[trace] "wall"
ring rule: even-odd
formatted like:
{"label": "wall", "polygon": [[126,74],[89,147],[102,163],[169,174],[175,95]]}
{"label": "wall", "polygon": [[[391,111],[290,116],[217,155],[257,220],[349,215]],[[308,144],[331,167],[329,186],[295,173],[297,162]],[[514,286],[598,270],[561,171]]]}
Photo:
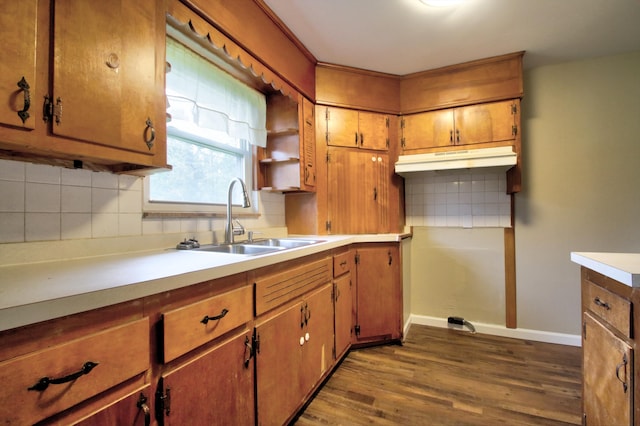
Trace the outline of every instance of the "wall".
{"label": "wall", "polygon": [[[522,107],[523,147],[523,191],[515,195],[515,230],[516,238],[517,318],[519,330],[574,336],[573,342],[578,344],[581,325],[579,267],[570,261],[570,251],[640,251],[640,166],[640,52],[543,67],[524,72],[525,96]],[[502,241],[502,229],[483,229],[489,233],[472,236],[479,229],[461,229],[424,226],[414,228],[411,262],[412,315],[445,319],[449,315],[460,315],[471,321],[477,321],[495,326],[493,331],[504,327],[504,279],[499,270],[503,265],[488,267],[481,260]],[[465,288],[473,271],[481,285],[472,291]],[[493,309],[482,313],[477,305],[493,300]],[[479,244],[483,249],[475,253],[471,249]],[[469,232],[468,243],[460,239]]]}
{"label": "wall", "polygon": [[[142,219],[142,198],[143,178],[84,170],[78,170],[12,161],[0,160],[0,242],[1,264],[7,263],[9,257],[20,260],[10,252],[20,251],[14,244],[10,247],[5,243],[36,243],[46,251],[48,245],[41,242],[52,242],[48,246],[58,250],[63,245],[72,246],[76,241],[93,242],[85,245],[83,255],[101,254],[113,239],[125,238],[129,241],[139,237],[143,242],[139,247],[148,249],[153,248],[171,247],[182,239],[194,235],[201,236],[203,242],[211,242],[212,231],[216,231],[218,238],[223,238],[224,217],[210,218],[156,218]],[[240,219],[246,229],[260,229],[284,227],[284,198],[281,194],[253,192],[253,202],[258,202],[260,217]],[[26,260],[38,260],[39,255],[33,253]],[[167,236],[163,239],[151,238],[159,235]],[[86,252],[86,247],[92,247],[93,252]],[[49,258],[56,253],[42,255]],[[161,244],[155,247],[144,244]]]}

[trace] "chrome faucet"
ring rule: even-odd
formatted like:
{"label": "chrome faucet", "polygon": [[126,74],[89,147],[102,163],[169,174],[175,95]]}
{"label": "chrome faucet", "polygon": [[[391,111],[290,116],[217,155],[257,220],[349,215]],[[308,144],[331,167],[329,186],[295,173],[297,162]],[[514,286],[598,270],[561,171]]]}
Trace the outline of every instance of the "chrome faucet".
{"label": "chrome faucet", "polygon": [[[234,244],[234,229],[232,221],[232,190],[236,182],[239,182],[241,184],[243,195],[243,200],[242,207],[245,208],[250,207],[251,205],[249,197],[246,186],[242,179],[238,177],[233,178],[229,184],[228,191],[228,198],[227,202],[225,231],[225,244]],[[241,230],[241,234],[244,233],[244,228],[240,228]]]}

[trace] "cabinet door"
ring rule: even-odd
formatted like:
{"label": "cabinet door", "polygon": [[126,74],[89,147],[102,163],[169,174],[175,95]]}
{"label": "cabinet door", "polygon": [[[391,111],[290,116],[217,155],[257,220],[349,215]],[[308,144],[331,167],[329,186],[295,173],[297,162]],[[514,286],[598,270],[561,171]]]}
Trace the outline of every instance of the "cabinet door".
{"label": "cabinet door", "polygon": [[334,280],[335,319],[335,335],[336,359],[340,358],[348,348],[351,341],[352,329],[352,283],[351,272],[350,272]]}
{"label": "cabinet door", "polygon": [[301,380],[301,396],[306,397],[319,381],[333,363],[334,339],[334,309],[332,295],[333,286],[329,283],[304,299],[305,318],[304,338]]}
{"label": "cabinet door", "polygon": [[356,342],[381,341],[401,338],[401,293],[399,248],[397,243],[388,244],[365,245],[357,247],[357,260],[356,319]]}
{"label": "cabinet door", "polygon": [[55,134],[108,146],[144,153],[154,154],[155,148],[152,144],[155,133],[154,127],[162,124],[154,112],[155,105],[159,100],[156,95],[156,66],[156,52],[152,47],[156,45],[156,2],[152,0],[99,2],[79,0],[55,0],[54,6],[53,63],[53,102],[60,105],[59,115],[52,125],[52,130]]}
{"label": "cabinet door", "polygon": [[[2,42],[2,55],[3,59],[0,63],[0,95],[3,99],[0,103],[0,123],[29,129],[34,129],[37,108],[30,108],[31,101],[39,104],[40,100],[33,96],[36,92],[36,40],[37,0],[0,0],[0,7],[3,11],[0,15],[0,38]],[[23,79],[22,88],[18,86]]]}
{"label": "cabinet door", "polygon": [[359,145],[358,122],[358,111],[338,108],[326,108],[325,112],[327,125],[326,138],[327,146],[357,147]]}
{"label": "cabinet door", "polygon": [[454,129],[453,114],[451,110],[441,110],[409,115],[402,117],[402,146],[405,151],[418,149],[444,147],[454,145]]}
{"label": "cabinet door", "polygon": [[300,369],[302,357],[304,318],[304,307],[299,303],[287,309],[257,326],[255,331],[256,337],[259,342],[259,349],[256,355],[257,409],[259,424],[270,425],[277,425],[284,424],[297,408],[302,399],[300,388]]}
{"label": "cabinet door", "polygon": [[616,336],[599,321],[589,314],[585,312],[583,316],[583,356],[584,398],[583,405],[586,424],[591,425],[633,425],[633,412],[634,370],[633,349],[623,340]]}
{"label": "cabinet door", "polygon": [[315,187],[316,183],[315,156],[315,120],[314,105],[310,101],[303,97],[302,100],[302,139],[301,143],[302,147],[301,159],[303,163],[301,170],[302,175],[301,179],[307,187]]}
{"label": "cabinet door", "polygon": [[152,415],[150,403],[150,386],[146,385],[144,388],[129,395],[74,424],[82,426],[101,425],[123,425],[142,426],[149,425],[151,421]]}
{"label": "cabinet door", "polygon": [[455,122],[456,132],[455,136],[457,145],[465,145],[507,141],[515,139],[515,132],[514,128],[515,124],[514,101],[500,102],[468,106],[455,109]]}
{"label": "cabinet door", "polygon": [[162,406],[162,402],[156,399],[156,405],[162,408],[158,411],[164,418],[159,420],[162,425],[225,425],[229,424],[240,425],[254,425],[254,382],[253,365],[250,359],[250,349],[248,345],[251,339],[250,334],[242,333],[191,361],[185,363],[174,370],[162,375],[160,389],[169,405]]}
{"label": "cabinet door", "polygon": [[367,112],[359,112],[359,123],[360,147],[363,148],[377,150],[387,150],[389,146],[389,119],[387,115]]}

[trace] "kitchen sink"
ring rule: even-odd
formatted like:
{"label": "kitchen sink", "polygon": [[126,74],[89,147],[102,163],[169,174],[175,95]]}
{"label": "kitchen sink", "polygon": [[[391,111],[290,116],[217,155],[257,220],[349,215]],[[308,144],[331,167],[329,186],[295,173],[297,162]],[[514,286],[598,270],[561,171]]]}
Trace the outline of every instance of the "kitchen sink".
{"label": "kitchen sink", "polygon": [[319,243],[325,241],[323,240],[304,239],[298,238],[271,238],[265,239],[255,240],[250,244],[268,247],[278,247],[284,249],[294,248],[306,246]]}
{"label": "kitchen sink", "polygon": [[193,251],[201,251],[223,253],[233,254],[254,255],[265,254],[279,251],[285,248],[280,247],[246,244],[225,244],[223,245],[204,245],[199,248],[193,249]]}

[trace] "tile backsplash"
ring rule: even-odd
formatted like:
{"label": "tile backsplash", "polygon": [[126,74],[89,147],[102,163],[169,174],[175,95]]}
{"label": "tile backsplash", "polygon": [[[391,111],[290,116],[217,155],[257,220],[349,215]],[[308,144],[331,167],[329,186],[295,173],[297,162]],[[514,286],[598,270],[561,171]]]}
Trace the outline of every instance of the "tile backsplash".
{"label": "tile backsplash", "polygon": [[445,171],[418,173],[414,176],[405,179],[406,225],[411,226],[457,227],[465,228],[480,227],[511,227],[511,206],[510,195],[506,194],[506,173],[484,169],[467,170]]}
{"label": "tile backsplash", "polygon": [[[143,178],[132,176],[57,167],[5,160],[0,160],[0,243],[86,239],[178,233],[192,233],[224,229],[224,218],[151,218],[143,219]],[[261,214],[259,218],[242,220],[243,226],[250,228],[285,227],[284,197],[280,194],[258,192],[257,197]]]}

